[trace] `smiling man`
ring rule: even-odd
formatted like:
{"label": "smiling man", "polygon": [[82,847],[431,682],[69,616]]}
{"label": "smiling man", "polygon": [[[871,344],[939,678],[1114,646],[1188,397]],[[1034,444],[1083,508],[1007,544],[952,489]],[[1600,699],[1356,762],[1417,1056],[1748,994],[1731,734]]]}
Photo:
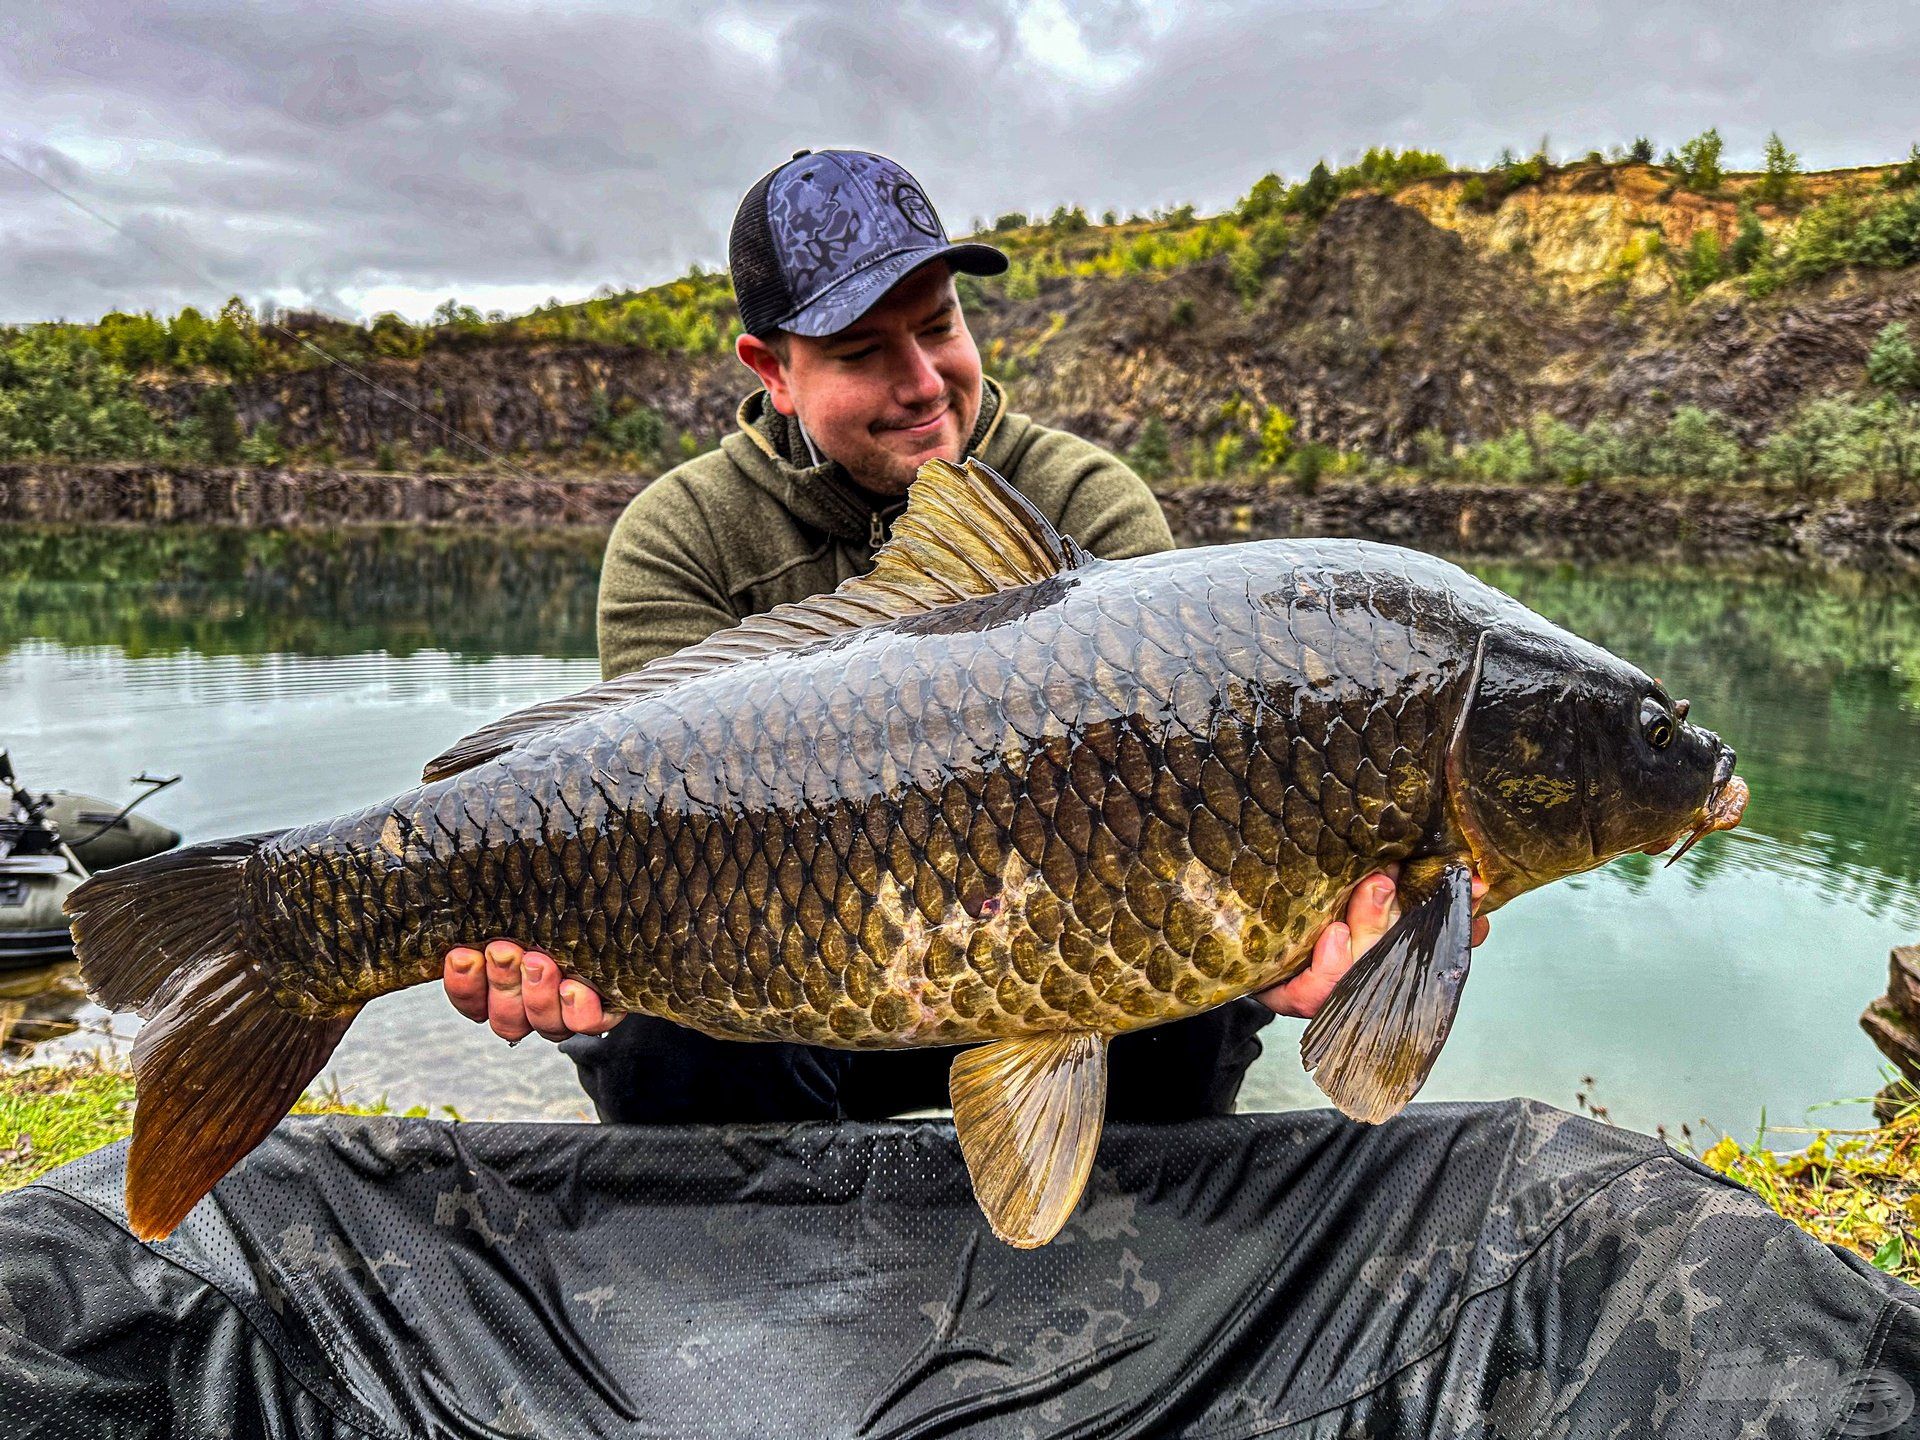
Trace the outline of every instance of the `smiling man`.
{"label": "smiling man", "polygon": [[[598,648],[609,679],[782,604],[825,592],[869,570],[920,464],[976,456],[1007,478],[1060,530],[1101,558],[1123,559],[1171,548],[1172,538],[1154,495],[1119,459],[1089,442],[1011,411],[1003,388],[985,377],[953,283],[953,273],[1000,274],[1009,262],[990,245],[951,242],[917,182],[892,160],[860,151],[800,152],[750,189],[734,219],[729,259],[744,330],[736,354],[761,379],[718,449],[672,470],[637,495],[615,528],[602,566]],[[553,959],[499,940],[449,953],[444,984],[456,1008],[512,1041],[537,1032],[564,1044],[603,1119],[647,1123],[877,1117],[947,1103],[948,1050],[872,1052],[719,1041],[656,1017],[607,1015],[590,987],[560,976]],[[1346,920],[1323,933],[1309,971],[1264,995],[1114,1040],[1108,1113],[1114,1119],[1169,1120],[1230,1111],[1246,1067],[1260,1051],[1255,1032],[1277,1013],[1311,1018],[1350,963],[1395,917],[1392,876],[1374,876],[1358,887]]]}

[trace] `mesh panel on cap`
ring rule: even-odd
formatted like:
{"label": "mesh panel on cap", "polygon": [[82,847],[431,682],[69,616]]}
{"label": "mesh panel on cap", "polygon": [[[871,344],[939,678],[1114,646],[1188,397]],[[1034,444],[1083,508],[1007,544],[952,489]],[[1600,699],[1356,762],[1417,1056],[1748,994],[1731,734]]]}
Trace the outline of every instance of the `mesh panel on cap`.
{"label": "mesh panel on cap", "polygon": [[761,337],[777,328],[778,319],[792,310],[794,301],[781,268],[767,217],[767,193],[781,166],[765,175],[748,191],[736,213],[730,236],[729,257],[730,268],[743,328],[749,333]]}

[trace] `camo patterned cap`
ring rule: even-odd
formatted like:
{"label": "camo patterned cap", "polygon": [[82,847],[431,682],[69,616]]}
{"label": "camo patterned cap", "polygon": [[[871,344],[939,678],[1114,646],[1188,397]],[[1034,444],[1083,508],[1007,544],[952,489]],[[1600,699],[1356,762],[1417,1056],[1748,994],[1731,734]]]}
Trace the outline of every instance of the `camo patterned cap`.
{"label": "camo patterned cap", "polygon": [[760,337],[779,329],[815,338],[849,327],[909,272],[933,259],[944,259],[956,270],[983,275],[1003,273],[1010,263],[1003,252],[984,243],[952,243],[921,187],[902,166],[878,154],[847,150],[802,151],[754,184],[736,214],[730,238],[730,266],[744,329]]}

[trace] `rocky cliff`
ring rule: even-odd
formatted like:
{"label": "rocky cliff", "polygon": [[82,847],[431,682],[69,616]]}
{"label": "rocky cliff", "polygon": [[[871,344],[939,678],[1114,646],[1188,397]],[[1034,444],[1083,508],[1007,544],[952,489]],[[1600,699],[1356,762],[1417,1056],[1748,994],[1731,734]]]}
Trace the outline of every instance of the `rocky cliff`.
{"label": "rocky cliff", "polygon": [[[1460,443],[1489,437],[1544,412],[1578,424],[1605,417],[1663,418],[1684,403],[1716,408],[1752,439],[1807,396],[1858,383],[1871,337],[1892,320],[1920,320],[1920,268],[1846,269],[1754,299],[1732,279],[1684,299],[1674,258],[1703,230],[1732,246],[1753,181],[1732,178],[1711,195],[1694,194],[1657,166],[1584,164],[1551,171],[1488,202],[1478,177],[1446,176],[1345,199],[1314,224],[1300,224],[1250,287],[1229,255],[1135,273],[1099,275],[1036,267],[1023,289],[987,282],[975,292],[970,319],[981,346],[1024,410],[1122,448],[1158,416],[1176,445],[1217,434],[1227,417],[1279,407],[1298,419],[1300,437],[1388,459],[1407,459],[1423,429]],[[724,431],[750,377],[722,350],[689,353],[576,342],[530,344],[473,337],[409,358],[368,362],[361,377],[325,366],[234,386],[242,423],[276,425],[285,444],[371,458],[381,444],[459,451],[444,425],[536,466],[542,457],[578,469],[582,447],[614,413],[644,403],[673,431],[707,444]],[[159,407],[185,415],[200,385],[175,378],[148,391]],[[1794,223],[1785,206],[1749,205],[1769,237]],[[1801,177],[1800,212],[1846,177]],[[1078,240],[1083,251],[1102,242],[1097,226]]]}

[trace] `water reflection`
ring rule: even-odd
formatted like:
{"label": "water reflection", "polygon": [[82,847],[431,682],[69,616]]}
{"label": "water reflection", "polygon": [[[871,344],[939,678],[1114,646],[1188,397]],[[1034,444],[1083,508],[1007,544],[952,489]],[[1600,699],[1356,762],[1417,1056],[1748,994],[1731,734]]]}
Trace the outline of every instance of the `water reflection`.
{"label": "water reflection", "polygon": [[38,637],[72,648],[111,646],[133,658],[186,649],[205,655],[345,656],[374,650],[403,656],[423,648],[486,655],[593,656],[597,574],[606,534],[577,528],[506,532],[448,531],[401,527],[325,532],[118,528],[0,527],[0,646]]}
{"label": "water reflection", "polygon": [[[1679,572],[1644,567],[1473,564],[1475,572],[1557,622],[1637,663],[1694,704],[1691,717],[1734,744],[1754,797],[1740,830],[1696,848],[1678,868],[1700,887],[1726,867],[1751,867],[1818,883],[1838,900],[1912,923],[1920,893],[1920,598],[1909,583],[1846,572],[1824,575]],[[1630,886],[1641,886],[1662,861],[1633,855],[1611,867]]]}

